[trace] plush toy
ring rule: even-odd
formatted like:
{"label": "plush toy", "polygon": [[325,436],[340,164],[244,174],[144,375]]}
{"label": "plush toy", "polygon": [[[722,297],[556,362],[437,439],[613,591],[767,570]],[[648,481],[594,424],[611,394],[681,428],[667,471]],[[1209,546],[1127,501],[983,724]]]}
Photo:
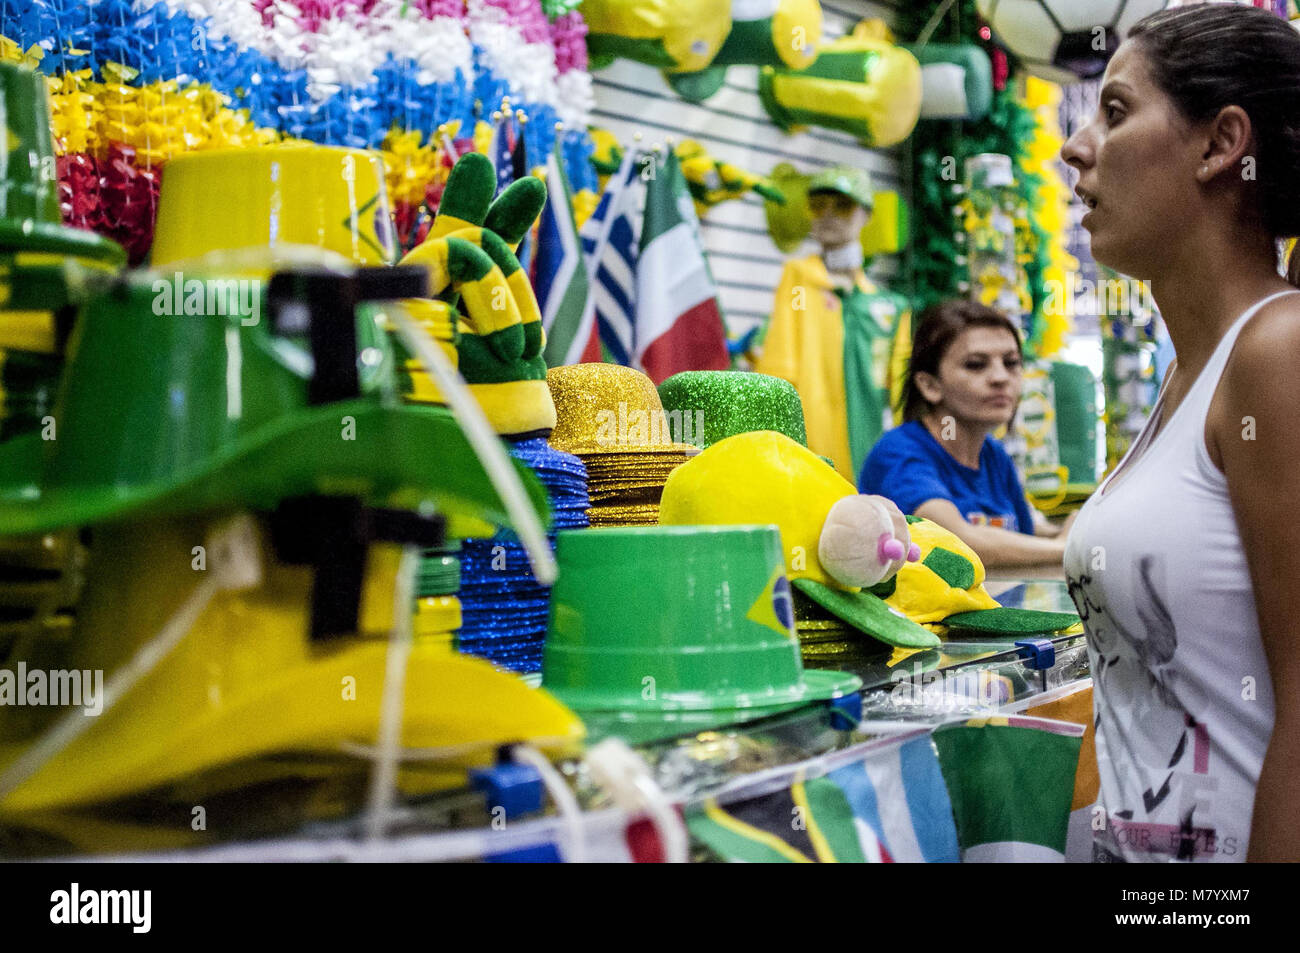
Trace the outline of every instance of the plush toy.
{"label": "plush toy", "polygon": [[555,427],[555,407],[545,380],[544,335],[538,304],[527,275],[514,252],[543,207],[547,191],[541,180],[529,175],[516,181],[493,201],[497,178],[492,162],[486,156],[472,151],[461,158],[450,173],[438,214],[425,241],[405,256],[401,264],[419,264],[429,269],[431,294],[455,305],[453,282],[459,287],[459,369],[497,432],[505,436],[539,435]]}
{"label": "plush toy", "polygon": [[720,440],[674,471],[665,485],[660,508],[660,524],[775,524],[781,532],[787,573],[795,589],[862,632],[890,645],[916,648],[937,646],[937,638],[862,589],[891,579],[910,558],[918,558],[904,516],[884,497],[861,495],[827,463],[791,438],[773,431],[753,431]]}

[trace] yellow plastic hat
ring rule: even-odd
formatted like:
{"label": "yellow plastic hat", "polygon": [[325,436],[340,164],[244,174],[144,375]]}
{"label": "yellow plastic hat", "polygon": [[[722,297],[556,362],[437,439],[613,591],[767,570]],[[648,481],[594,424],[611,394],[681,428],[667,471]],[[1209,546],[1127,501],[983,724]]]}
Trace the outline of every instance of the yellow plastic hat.
{"label": "yellow plastic hat", "polygon": [[[171,624],[188,624],[178,642],[144,675],[99,714],[74,739],[29,772],[13,772],[65,714],[84,719],[78,708],[0,707],[0,817],[95,803],[221,772],[227,788],[247,779],[291,778],[299,768],[284,755],[336,758],[377,743],[399,548],[385,542],[368,547],[356,633],[319,641],[309,637],[314,572],[285,559],[266,518],[244,515],[143,520],[97,528],[73,635],[59,644],[38,642],[25,667],[102,674],[107,685]],[[576,716],[546,693],[486,663],[450,652],[447,640],[417,634],[406,672],[401,740],[407,748],[443,749],[444,756],[413,768],[398,781],[414,793],[464,783],[468,768],[490,765],[502,743],[529,741],[553,756],[573,754],[585,730]],[[205,569],[195,571],[195,543],[206,546]]]}

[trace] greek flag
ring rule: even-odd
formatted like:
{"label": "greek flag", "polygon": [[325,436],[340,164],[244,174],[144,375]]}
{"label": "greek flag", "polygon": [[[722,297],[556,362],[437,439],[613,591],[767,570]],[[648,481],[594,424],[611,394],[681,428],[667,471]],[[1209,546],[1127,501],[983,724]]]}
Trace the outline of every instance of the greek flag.
{"label": "greek flag", "polygon": [[591,282],[584,317],[594,314],[601,344],[612,362],[630,366],[634,355],[633,329],[636,310],[636,273],[640,225],[640,202],[644,190],[636,173],[638,152],[628,150],[619,169],[609,180],[596,211],[584,225],[580,234]]}

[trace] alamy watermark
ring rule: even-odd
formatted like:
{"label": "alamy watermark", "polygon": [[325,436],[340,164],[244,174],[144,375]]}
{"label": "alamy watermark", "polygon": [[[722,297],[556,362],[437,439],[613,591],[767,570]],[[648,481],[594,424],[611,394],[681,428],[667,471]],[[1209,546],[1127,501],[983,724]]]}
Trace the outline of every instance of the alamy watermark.
{"label": "alamy watermark", "polygon": [[0,706],[30,707],[81,707],[87,717],[99,716],[103,709],[103,670],[58,670],[28,669],[25,662],[20,661],[15,670],[0,668]]}
{"label": "alamy watermark", "polygon": [[1071,317],[1077,314],[1113,317],[1130,317],[1144,324],[1155,312],[1155,303],[1148,285],[1144,282],[1127,278],[1111,278],[1094,281],[1080,277],[1076,272],[1068,272],[1064,281],[1050,280],[1044,282],[1044,290],[1049,294],[1043,308],[1046,315]]}
{"label": "alamy watermark", "polygon": [[597,411],[595,440],[598,445],[608,447],[629,447],[666,446],[676,443],[690,443],[704,436],[704,412],[700,410],[649,411],[642,409],[629,411],[626,401],[619,401],[617,412],[606,409]]}
{"label": "alamy watermark", "polygon": [[175,272],[171,279],[158,278],[151,284],[155,296],[152,304],[153,314],[160,316],[238,316],[245,327],[258,324],[261,308],[261,281],[256,279],[212,278],[186,278],[182,272]]}
{"label": "alamy watermark", "polygon": [[902,667],[891,672],[891,700],[898,705],[921,705],[932,708],[964,708],[973,706],[995,709],[1013,700],[1009,682],[989,672],[962,670],[943,672],[925,670],[919,662],[913,662],[911,672]]}

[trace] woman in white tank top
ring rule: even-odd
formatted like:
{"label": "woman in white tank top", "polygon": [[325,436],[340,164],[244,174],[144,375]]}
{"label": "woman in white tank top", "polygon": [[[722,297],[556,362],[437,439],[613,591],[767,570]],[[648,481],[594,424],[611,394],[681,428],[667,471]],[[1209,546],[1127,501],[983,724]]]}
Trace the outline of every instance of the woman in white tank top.
{"label": "woman in white tank top", "polygon": [[1149,283],[1178,355],[1146,428],[1122,462],[1078,515],[1067,545],[1064,567],[1087,633],[1093,673],[1100,793],[1094,843],[1095,860],[1184,861],[1300,860],[1300,607],[1300,358],[1300,293],[1276,273],[1276,239],[1300,234],[1300,36],[1274,15],[1247,7],[1210,5],[1167,10],[1139,22],[1106,68],[1096,117],[1067,141],[1061,156],[1080,173],[1077,190],[1091,210],[1083,218],[1096,260]]}

